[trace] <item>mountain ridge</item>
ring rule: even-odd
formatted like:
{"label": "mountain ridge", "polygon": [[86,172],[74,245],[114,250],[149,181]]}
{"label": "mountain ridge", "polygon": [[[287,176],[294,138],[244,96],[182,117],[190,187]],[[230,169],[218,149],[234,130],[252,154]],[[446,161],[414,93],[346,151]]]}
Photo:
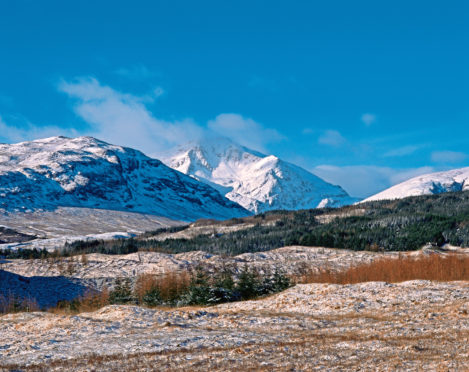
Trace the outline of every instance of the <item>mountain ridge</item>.
{"label": "mountain ridge", "polygon": [[60,136],[13,144],[0,144],[0,208],[7,212],[17,212],[42,209],[48,210],[60,207],[85,207],[146,213],[186,221],[202,218],[227,218],[245,216],[249,213],[238,205],[228,200],[212,188],[166,166],[159,160],[150,158],[138,150],[110,144],[92,137],[69,138]]}
{"label": "mountain ridge", "polygon": [[275,209],[304,209],[322,207],[335,207],[353,203],[358,200],[351,197],[339,186],[330,184],[313,174],[300,167],[285,161],[273,155],[266,155],[237,144],[225,138],[215,138],[207,140],[192,142],[181,146],[171,154],[167,154],[162,160],[169,166],[191,176],[216,188],[229,199],[239,204],[252,212],[257,213]]}

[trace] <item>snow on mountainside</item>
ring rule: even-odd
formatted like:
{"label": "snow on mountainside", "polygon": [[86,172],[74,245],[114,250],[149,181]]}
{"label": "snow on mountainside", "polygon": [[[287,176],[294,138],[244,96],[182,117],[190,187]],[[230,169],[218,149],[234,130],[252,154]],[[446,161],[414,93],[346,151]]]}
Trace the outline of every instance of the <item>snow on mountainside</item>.
{"label": "snow on mountainside", "polygon": [[287,209],[292,210],[331,206],[334,207],[352,203],[357,200],[350,197],[341,187],[330,184],[301,168],[278,158],[272,155],[268,156],[236,144],[225,138],[218,138],[209,140],[191,143],[180,147],[176,152],[162,160],[171,167],[181,172],[189,175],[216,188],[229,199],[249,210],[257,213],[277,209]]}
{"label": "snow on mountainside", "polygon": [[422,175],[411,179],[394,186],[364,200],[362,201],[364,202],[376,200],[385,200],[398,199],[410,196],[417,196],[422,195],[437,194],[445,192],[460,191],[469,190],[469,167],[464,168]]}
{"label": "snow on mountainside", "polygon": [[53,137],[39,140],[14,144],[0,144],[0,209],[9,212],[21,212],[41,209],[46,210],[53,210],[59,207],[83,207],[146,213],[175,219],[188,221],[200,218],[228,218],[248,215],[247,211],[225,198],[212,188],[168,167],[158,160],[150,158],[136,150],[109,144],[91,137],[68,138],[64,137]]}

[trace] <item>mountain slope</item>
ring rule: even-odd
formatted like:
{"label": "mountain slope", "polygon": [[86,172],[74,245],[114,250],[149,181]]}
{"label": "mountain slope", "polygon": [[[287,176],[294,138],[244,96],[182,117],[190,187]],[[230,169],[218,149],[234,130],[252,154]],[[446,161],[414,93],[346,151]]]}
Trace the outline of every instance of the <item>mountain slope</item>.
{"label": "mountain slope", "polygon": [[72,139],[63,137],[53,137],[44,139],[10,145],[0,144],[0,208],[9,212],[17,212],[42,209],[53,210],[59,207],[80,207],[139,212],[187,221],[202,218],[226,218],[248,215],[247,211],[225,198],[212,188],[166,166],[158,160],[150,158],[137,150],[112,145],[90,137],[80,137]]}
{"label": "mountain slope", "polygon": [[175,169],[191,176],[216,188],[229,199],[249,210],[257,213],[277,209],[302,209],[331,206],[339,206],[352,203],[356,200],[348,195],[341,187],[330,184],[301,168],[278,158],[272,155],[268,156],[236,144],[225,138],[217,138],[209,140],[192,143],[182,146],[171,155],[162,159],[166,164]]}
{"label": "mountain slope", "polygon": [[385,200],[398,199],[410,196],[428,195],[454,191],[460,191],[469,190],[469,167],[434,173],[418,176],[394,186],[368,198],[362,201],[364,202],[376,200]]}

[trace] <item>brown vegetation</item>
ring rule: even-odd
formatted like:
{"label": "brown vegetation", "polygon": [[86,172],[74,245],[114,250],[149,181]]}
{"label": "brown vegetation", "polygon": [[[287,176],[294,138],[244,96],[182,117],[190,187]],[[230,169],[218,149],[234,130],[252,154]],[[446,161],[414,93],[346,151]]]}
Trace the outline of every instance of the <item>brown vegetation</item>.
{"label": "brown vegetation", "polygon": [[104,288],[101,292],[93,291],[88,291],[82,296],[78,298],[71,301],[63,301],[59,302],[56,306],[48,309],[47,311],[57,314],[66,314],[84,312],[89,312],[94,311],[103,307],[109,304],[109,292],[107,288]]}
{"label": "brown vegetation", "polygon": [[[171,272],[159,277],[151,274],[142,274],[137,279],[133,293],[138,300],[138,304],[144,304],[143,297],[154,290],[158,291],[159,297],[165,301],[171,301],[187,291],[191,281],[191,277],[188,272]],[[110,296],[110,291],[105,287],[101,292],[93,291],[88,291],[82,296],[71,301],[61,301],[55,307],[48,309],[49,312],[62,314],[64,313],[68,314],[72,313],[89,312],[97,310],[112,303]]]}
{"label": "brown vegetation", "polygon": [[150,274],[143,274],[138,277],[135,288],[135,292],[139,300],[142,300],[144,295],[156,289],[159,293],[162,300],[166,301],[170,301],[178,297],[182,294],[186,292],[190,284],[191,278],[190,274],[187,272],[170,272],[160,277]]}
{"label": "brown vegetation", "polygon": [[416,258],[409,256],[400,256],[397,258],[385,258],[373,261],[374,262],[353,267],[341,272],[337,272],[327,269],[309,272],[297,278],[297,282],[304,283],[320,283],[351,284],[374,281],[383,281],[393,283],[420,279],[425,280],[446,281],[469,280],[469,257],[456,254],[441,255],[439,254],[431,254],[428,256],[420,256]]}

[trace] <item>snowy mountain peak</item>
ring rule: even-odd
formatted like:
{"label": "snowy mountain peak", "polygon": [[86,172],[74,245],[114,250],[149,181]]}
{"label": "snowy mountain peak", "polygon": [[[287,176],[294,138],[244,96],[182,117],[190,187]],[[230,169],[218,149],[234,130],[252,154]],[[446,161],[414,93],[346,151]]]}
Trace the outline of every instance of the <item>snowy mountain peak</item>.
{"label": "snowy mountain peak", "polygon": [[394,186],[364,200],[362,202],[377,200],[387,200],[398,199],[410,196],[428,195],[454,191],[462,191],[469,190],[469,167],[468,167],[418,176]]}
{"label": "snowy mountain peak", "polygon": [[194,142],[179,147],[173,154],[162,159],[169,166],[191,176],[216,188],[229,199],[236,202],[248,210],[257,213],[275,209],[302,209],[350,204],[356,200],[350,197],[341,187],[330,184],[301,168],[290,163],[284,161],[273,155],[265,155],[237,144],[225,138],[218,138]]}
{"label": "snowy mountain peak", "polygon": [[109,144],[92,137],[67,138],[63,137],[51,137],[43,139],[15,144],[0,144],[0,209],[8,211],[22,211],[40,209],[53,209],[60,206],[82,207],[141,212],[182,220],[193,220],[199,218],[226,218],[248,215],[247,211],[225,198],[212,188],[166,166],[159,160],[150,158],[136,150]]}

